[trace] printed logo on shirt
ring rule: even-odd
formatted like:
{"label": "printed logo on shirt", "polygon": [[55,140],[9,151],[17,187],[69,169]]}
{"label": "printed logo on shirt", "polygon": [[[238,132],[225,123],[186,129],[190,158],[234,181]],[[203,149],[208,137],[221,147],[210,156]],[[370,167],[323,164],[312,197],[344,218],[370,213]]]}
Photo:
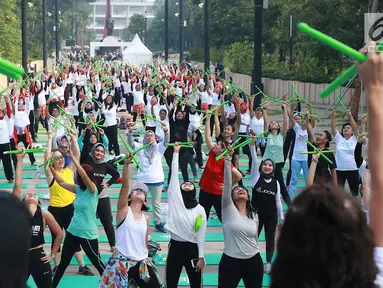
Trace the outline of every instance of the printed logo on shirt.
{"label": "printed logo on shirt", "polygon": [[39,225],[34,225],[34,227],[33,225],[31,229],[32,231],[32,236],[37,236],[39,233],[41,229],[41,226]]}
{"label": "printed logo on shirt", "polygon": [[260,187],[259,187],[255,190],[259,193],[267,194],[275,196],[276,194],[277,193],[268,190],[264,190]]}
{"label": "printed logo on shirt", "polygon": [[92,174],[96,177],[104,177],[107,175],[99,173],[97,173]]}

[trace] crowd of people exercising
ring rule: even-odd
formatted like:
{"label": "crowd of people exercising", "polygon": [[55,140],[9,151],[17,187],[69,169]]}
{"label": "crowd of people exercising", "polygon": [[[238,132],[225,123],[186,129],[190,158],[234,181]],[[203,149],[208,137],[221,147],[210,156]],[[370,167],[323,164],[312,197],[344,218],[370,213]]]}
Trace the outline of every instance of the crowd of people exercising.
{"label": "crowd of people exercising", "polygon": [[[266,275],[271,274],[271,287],[383,287],[383,155],[383,115],[379,108],[383,90],[383,57],[365,46],[368,61],[357,66],[367,94],[368,113],[357,119],[347,110],[347,122],[338,127],[336,111],[330,112],[331,128],[318,132],[318,119],[311,104],[303,102],[301,96],[284,97],[255,106],[254,96],[247,95],[230,80],[226,80],[188,65],[156,63],[135,67],[110,61],[102,62],[91,59],[83,64],[70,64],[34,75],[20,87],[13,86],[2,96],[4,104],[0,112],[0,154],[6,180],[14,185],[12,193],[0,192],[0,287],[9,288],[26,287],[26,281],[31,275],[38,288],[58,287],[74,255],[79,266],[78,273],[85,276],[94,275],[84,263],[83,251],[100,275],[98,287],[167,287],[176,288],[184,267],[191,287],[203,287],[203,271],[207,264],[205,257],[206,232],[209,219],[217,216],[223,227],[224,247],[218,269],[218,288],[235,288],[241,280],[246,288],[263,288]],[[22,172],[26,153],[32,166],[37,164],[33,153],[24,151],[37,145],[40,123],[48,134],[42,170],[49,188],[49,207],[43,210],[38,196],[23,189]],[[148,244],[151,240],[150,215],[147,201],[150,193],[152,199],[154,230],[170,235],[165,275],[160,275],[149,255]],[[106,262],[100,259],[98,217],[102,225],[112,254]],[[121,183],[114,226],[109,187],[117,183]],[[266,242],[266,258],[262,261],[259,237],[263,230]],[[44,249],[46,225],[50,231],[52,242],[50,249]],[[163,193],[167,193],[168,214],[165,224],[162,201]],[[281,110],[282,122],[270,120],[271,110]],[[306,184],[302,190],[299,184],[302,176]],[[168,169],[161,164],[164,156]],[[335,142],[335,150],[330,149],[331,142]],[[283,174],[284,167],[288,171],[286,179]],[[6,152],[20,150],[16,155]],[[197,166],[202,173],[199,180]],[[120,174],[118,165],[124,166]]]}

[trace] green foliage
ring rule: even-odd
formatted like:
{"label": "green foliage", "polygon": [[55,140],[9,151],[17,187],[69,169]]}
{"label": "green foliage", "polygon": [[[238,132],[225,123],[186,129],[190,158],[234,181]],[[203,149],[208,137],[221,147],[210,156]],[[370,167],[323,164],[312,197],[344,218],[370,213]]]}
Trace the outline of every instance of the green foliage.
{"label": "green foliage", "polygon": [[130,17],[129,22],[128,30],[130,34],[130,35],[134,36],[136,34],[140,34],[138,35],[142,36],[145,29],[145,18],[143,15],[137,14],[135,14]]}
{"label": "green foliage", "polygon": [[236,71],[237,73],[246,74],[252,69],[253,59],[253,55],[252,50],[253,44],[248,41],[242,43],[238,42],[231,44],[229,48],[224,53],[224,61],[225,67],[229,68],[232,71]]}

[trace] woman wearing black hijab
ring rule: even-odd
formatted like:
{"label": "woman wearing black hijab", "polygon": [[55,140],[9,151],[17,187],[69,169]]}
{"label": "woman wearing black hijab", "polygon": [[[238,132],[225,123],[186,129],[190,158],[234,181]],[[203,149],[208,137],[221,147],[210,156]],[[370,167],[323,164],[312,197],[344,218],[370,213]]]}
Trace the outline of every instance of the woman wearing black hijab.
{"label": "woman wearing black hijab", "polygon": [[[116,182],[120,176],[119,172],[111,164],[104,162],[105,153],[105,149],[104,145],[100,143],[96,143],[92,148],[89,154],[89,158],[82,164],[87,164],[91,166],[93,173],[94,180],[97,187],[99,200],[97,208],[97,214],[103,226],[108,239],[109,244],[113,253],[115,246],[115,233],[114,228],[112,222],[113,218],[112,213],[110,200],[109,196],[107,192],[107,188]],[[112,177],[107,183],[103,183],[104,179],[107,174],[111,175]]]}
{"label": "woman wearing black hijab", "polygon": [[[204,245],[206,229],[206,214],[204,208],[200,205],[196,199],[196,188],[192,182],[184,182],[181,186],[177,177],[173,177],[170,182],[168,190],[168,220],[165,227],[170,234],[171,239],[169,245],[169,249],[166,267],[166,278],[167,288],[174,288],[178,287],[179,278],[183,267],[185,267],[190,283],[190,287],[194,288],[201,287],[202,277],[202,270],[205,266],[204,253]],[[176,143],[173,154],[171,167],[173,175],[178,175],[178,165],[180,146]]]}
{"label": "woman wearing black hijab", "polygon": [[257,157],[254,140],[250,145],[250,150],[253,158],[252,169],[252,195],[251,204],[257,212],[259,220],[258,229],[258,237],[261,232],[263,227],[265,228],[266,248],[266,265],[264,270],[266,274],[270,273],[271,263],[275,248],[275,232],[278,220],[278,215],[280,220],[283,220],[284,218],[280,196],[280,184],[274,175],[275,167],[275,163],[269,159],[265,159],[261,164],[259,170],[257,168]]}

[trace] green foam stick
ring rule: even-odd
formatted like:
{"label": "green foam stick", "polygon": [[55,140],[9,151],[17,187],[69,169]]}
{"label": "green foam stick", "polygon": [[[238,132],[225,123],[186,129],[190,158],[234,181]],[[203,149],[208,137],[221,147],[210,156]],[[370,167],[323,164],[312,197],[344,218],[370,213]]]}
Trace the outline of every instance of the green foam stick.
{"label": "green foam stick", "polygon": [[202,222],[202,215],[200,215],[196,217],[195,226],[195,232],[198,232],[200,230]]}
{"label": "green foam stick", "polygon": [[50,163],[51,165],[51,163],[56,161],[57,160],[61,159],[63,156],[56,156],[58,157],[54,157],[49,159],[45,162],[42,164],[38,166],[40,168],[44,166],[49,166]]}
{"label": "green foam stick", "polygon": [[[122,141],[124,146],[125,146],[129,153],[132,153],[133,151],[127,143],[121,134],[119,134],[119,136],[121,140]],[[139,161],[135,155],[133,155],[133,160],[141,172],[143,172],[141,165],[140,167]],[[127,158],[126,156],[122,158],[115,162],[115,164],[119,163],[126,159]]]}
{"label": "green foam stick", "polygon": [[14,72],[15,71],[10,70],[3,66],[0,66],[0,73],[7,76],[7,77],[12,78],[16,80],[19,80],[21,76],[21,75]]}
{"label": "green foam stick", "polygon": [[[220,160],[220,159],[229,153],[230,153],[230,149],[226,149],[224,152],[216,157],[216,161]],[[231,144],[234,145],[239,141],[241,140],[241,137],[240,137],[236,139],[234,143]]]}
{"label": "green foam stick", "polygon": [[[227,149],[220,155],[216,157],[216,161],[220,160],[223,157],[229,153],[230,153],[231,150],[235,150],[243,147],[244,146],[248,145],[249,144],[254,140],[251,139],[249,139],[239,144],[234,146],[234,147],[231,148],[233,149]],[[236,143],[238,140],[237,138],[237,140]]]}
{"label": "green foam stick", "polygon": [[57,123],[57,124],[62,126],[63,127],[67,130],[69,131],[72,129],[70,128],[64,124],[60,121],[55,119],[56,118],[53,118],[55,123]]}
{"label": "green foam stick", "polygon": [[[316,154],[319,152],[315,151],[309,151],[307,152],[300,152],[300,154],[306,154],[304,155],[311,154]],[[335,150],[324,150],[326,151],[321,151],[321,153],[335,153]]]}
{"label": "green foam stick", "polygon": [[147,143],[147,144],[141,147],[136,150],[135,150],[131,153],[136,154],[139,152],[143,150],[149,146],[153,145],[153,143]]}
{"label": "green foam stick", "polygon": [[21,75],[25,73],[24,69],[20,67],[17,66],[11,62],[2,58],[0,58],[0,66],[5,68],[13,72],[13,73]]}
{"label": "green foam stick", "polygon": [[306,142],[309,146],[313,148],[315,152],[320,153],[320,157],[321,155],[326,161],[332,165],[334,163],[321,152],[323,151],[321,151],[316,147],[309,141],[307,140]]}
{"label": "green foam stick", "polygon": [[[366,62],[367,56],[352,48],[329,36],[315,29],[304,23],[298,23],[298,29],[302,32],[316,39],[342,53],[351,57],[360,62]],[[344,83],[354,76],[357,72],[356,65],[353,65],[337,78],[324,90],[320,94],[321,98],[326,98],[339,87]],[[382,42],[378,44],[378,51],[383,48],[383,44]]]}
{"label": "green foam stick", "polygon": [[[27,153],[40,153],[45,152],[46,149],[44,148],[34,148],[32,149],[28,149],[24,150],[26,154]],[[20,154],[24,151],[20,150],[13,150],[9,151],[5,151],[4,154]]]}

